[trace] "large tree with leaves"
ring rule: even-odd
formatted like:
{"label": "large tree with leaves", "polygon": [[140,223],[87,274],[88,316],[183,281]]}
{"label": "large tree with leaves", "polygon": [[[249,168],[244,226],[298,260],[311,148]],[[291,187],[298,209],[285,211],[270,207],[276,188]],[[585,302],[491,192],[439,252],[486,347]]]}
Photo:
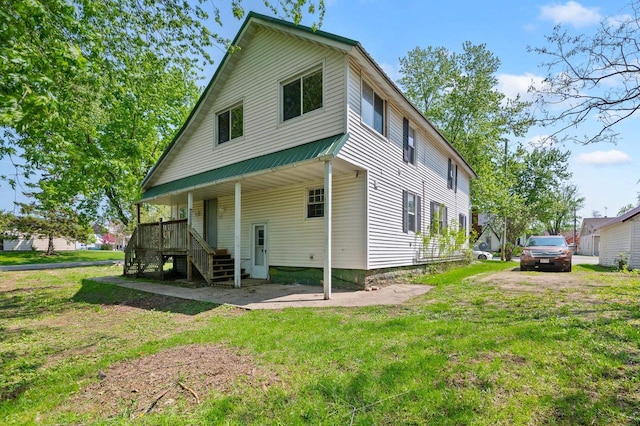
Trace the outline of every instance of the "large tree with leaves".
{"label": "large tree with leaves", "polygon": [[[34,172],[46,175],[47,184],[68,199],[78,199],[77,208],[94,215],[105,206],[108,215],[126,225],[130,221],[140,182],[173,136],[197,98],[198,89],[195,83],[199,66],[212,62],[207,50],[215,44],[228,48],[228,41],[209,29],[212,23],[222,24],[219,10],[211,2],[185,2],[178,0],[139,1],[135,0],[0,0],[0,74],[2,78],[0,94],[0,125],[6,130],[0,142],[0,155],[21,156],[26,176]],[[266,2],[273,12],[299,22],[303,13],[318,14],[320,22],[324,12],[323,1],[285,0],[276,3]],[[244,13],[241,1],[232,0],[229,7],[238,20]]]}
{"label": "large tree with leaves", "polygon": [[503,193],[504,140],[525,135],[531,122],[527,112],[528,104],[516,99],[507,99],[497,88],[497,72],[501,61],[482,44],[476,45],[465,41],[460,53],[450,51],[442,47],[415,48],[400,60],[402,78],[398,81],[408,97],[443,134],[479,174],[478,184],[473,184],[472,198],[474,206],[482,211],[495,212],[501,207],[497,195]]}
{"label": "large tree with leaves", "polygon": [[[637,114],[640,107],[640,29],[640,1],[632,0],[624,13],[604,18],[595,32],[591,34],[579,34],[558,24],[547,38],[547,45],[539,47],[530,47],[529,50],[542,55],[547,73],[545,80],[532,86],[542,110],[541,124],[557,126],[551,136],[561,139],[573,140],[585,144],[603,141],[615,141],[617,137],[616,126],[622,121]],[[592,133],[575,134],[574,129],[587,122],[597,122],[601,125]]]}

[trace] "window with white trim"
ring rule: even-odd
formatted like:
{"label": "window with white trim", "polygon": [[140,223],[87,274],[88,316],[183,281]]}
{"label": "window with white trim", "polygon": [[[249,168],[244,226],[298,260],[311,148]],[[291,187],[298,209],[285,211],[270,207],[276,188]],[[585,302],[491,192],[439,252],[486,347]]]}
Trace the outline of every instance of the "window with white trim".
{"label": "window with white trim", "polygon": [[447,226],[447,207],[443,204],[435,201],[431,201],[430,206],[430,228],[432,234],[442,234],[444,230]]}
{"label": "window with white trim", "polygon": [[307,205],[307,218],[315,218],[324,217],[324,207],[325,203],[324,192],[324,188],[317,188],[308,190]]}
{"label": "window with white trim", "polygon": [[403,191],[403,232],[421,232],[421,197],[409,191]]}
{"label": "window with white trim", "polygon": [[282,84],[282,121],[286,121],[323,107],[323,74],[322,69],[317,69],[307,74]]}
{"label": "window with white trim", "polygon": [[467,218],[465,214],[459,214],[459,219],[458,217],[459,224],[459,228],[460,230],[464,230],[466,234],[467,226]]}
{"label": "window with white trim", "polygon": [[362,84],[362,92],[361,111],[362,121],[374,129],[381,134],[384,135],[386,130],[385,115],[385,100],[375,92],[373,88],[363,81]]}
{"label": "window with white trim", "polygon": [[217,143],[221,144],[243,136],[243,105],[241,104],[217,114]]}

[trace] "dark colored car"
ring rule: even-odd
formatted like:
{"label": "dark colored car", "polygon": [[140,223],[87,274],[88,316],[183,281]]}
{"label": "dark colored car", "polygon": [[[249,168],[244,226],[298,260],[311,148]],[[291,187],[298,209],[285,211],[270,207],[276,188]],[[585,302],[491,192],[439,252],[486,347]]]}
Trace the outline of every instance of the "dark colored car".
{"label": "dark colored car", "polygon": [[529,238],[522,251],[520,258],[520,270],[523,271],[534,269],[554,269],[559,271],[570,272],[571,270],[572,253],[564,237],[560,235],[554,236],[533,236]]}

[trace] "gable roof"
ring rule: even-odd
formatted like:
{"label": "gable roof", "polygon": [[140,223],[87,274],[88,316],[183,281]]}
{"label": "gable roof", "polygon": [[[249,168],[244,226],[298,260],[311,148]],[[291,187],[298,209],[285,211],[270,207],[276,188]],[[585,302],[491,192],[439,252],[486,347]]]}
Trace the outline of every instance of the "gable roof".
{"label": "gable roof", "polygon": [[616,224],[628,221],[634,218],[635,216],[640,215],[640,206],[637,207],[616,218],[611,219],[600,228],[603,228]]}
{"label": "gable roof", "polygon": [[[597,231],[605,224],[611,220],[611,218],[604,217],[602,218],[584,218],[580,230],[580,235],[592,234]],[[589,230],[589,232],[585,233],[585,230]]]}
{"label": "gable roof", "polygon": [[[188,131],[191,125],[202,111],[206,100],[213,94],[217,82],[222,79],[225,74],[230,72],[236,59],[234,53],[237,47],[241,48],[246,38],[250,39],[251,32],[255,31],[255,27],[262,26],[273,28],[290,33],[313,42],[319,43],[353,56],[356,51],[373,67],[386,82],[425,123],[428,127],[434,130],[444,142],[447,148],[453,152],[462,162],[462,167],[473,177],[479,177],[462,156],[409,100],[366,51],[359,42],[342,36],[318,30],[302,25],[297,25],[290,22],[250,11],[231,44],[232,48],[228,49],[211,79],[179,131],[144,178],[141,185],[143,189],[149,184],[152,177],[157,171],[159,166],[176,147]],[[337,155],[338,151],[334,151],[333,155]],[[150,188],[145,193],[154,188]]]}

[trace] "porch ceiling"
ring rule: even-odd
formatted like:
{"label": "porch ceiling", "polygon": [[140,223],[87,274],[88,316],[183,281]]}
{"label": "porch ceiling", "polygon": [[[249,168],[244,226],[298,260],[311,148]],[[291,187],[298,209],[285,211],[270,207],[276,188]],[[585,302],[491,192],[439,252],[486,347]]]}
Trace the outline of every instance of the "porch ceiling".
{"label": "porch ceiling", "polygon": [[338,136],[269,155],[256,158],[201,174],[147,189],[141,202],[165,205],[183,204],[187,202],[188,193],[192,192],[194,200],[210,199],[234,194],[236,181],[242,182],[242,193],[258,191],[305,182],[321,180],[324,178],[324,161],[327,157],[332,158],[334,176],[353,174],[363,169],[344,160],[334,157],[346,140],[347,134]]}

